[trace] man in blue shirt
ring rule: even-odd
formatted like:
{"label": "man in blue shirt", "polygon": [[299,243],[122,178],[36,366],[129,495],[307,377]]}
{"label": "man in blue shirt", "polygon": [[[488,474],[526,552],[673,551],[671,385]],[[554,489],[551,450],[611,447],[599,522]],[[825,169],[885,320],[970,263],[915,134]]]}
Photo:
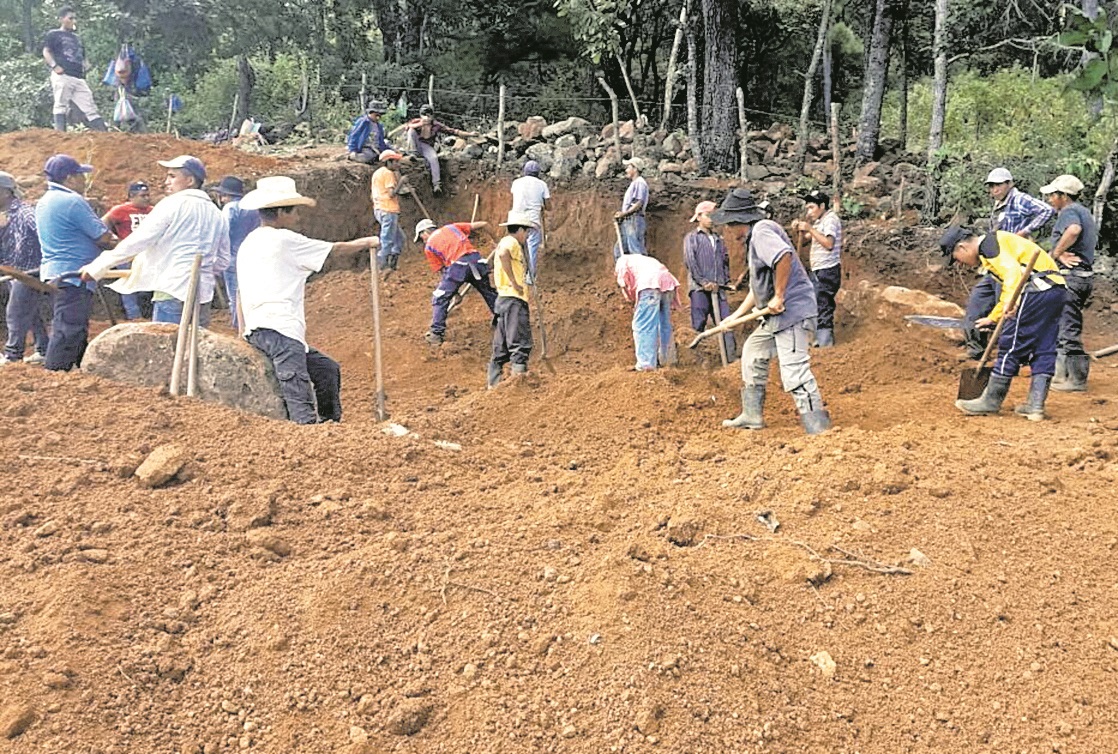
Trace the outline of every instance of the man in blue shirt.
{"label": "man in blue shirt", "polygon": [[237,253],[244,239],[261,224],[259,211],[243,209],[239,204],[244,194],[244,185],[242,180],[235,176],[226,176],[220,182],[215,192],[229,227],[230,248],[231,262],[223,274],[233,329],[239,332],[240,319],[238,315],[238,285],[236,269]]}
{"label": "man in blue shirt", "polygon": [[[103,248],[110,248],[113,243],[111,233],[80,193],[85,187],[84,175],[93,171],[92,166],[82,164],[69,155],[57,154],[47,160],[44,170],[47,180],[47,190],[36,206],[36,225],[42,252],[40,279],[44,281],[55,280],[68,273],[73,273],[97,258]],[[85,351],[95,283],[83,283],[77,276],[55,281],[59,290],[54,296],[52,329],[44,366],[49,370],[68,371],[79,364]]]}
{"label": "man in blue shirt", "polygon": [[[13,177],[5,172],[0,172],[0,263],[23,272],[37,269],[42,259],[36,228],[34,205],[22,201],[21,192]],[[23,361],[39,364],[43,363],[48,343],[48,336],[41,310],[48,301],[46,295],[16,280],[11,280],[6,315],[8,335],[0,365]],[[33,332],[36,352],[24,359],[27,332]]]}
{"label": "man in blue shirt", "polygon": [[366,109],[366,114],[356,119],[347,138],[348,159],[365,164],[372,164],[378,161],[380,153],[389,148],[385,135],[384,127],[380,120],[381,116],[386,112],[386,106],[382,103],[373,101]]}
{"label": "man in blue shirt", "polygon": [[[1017,189],[1012,175],[1007,168],[996,168],[990,172],[986,180],[986,187],[994,203],[989,220],[988,232],[1005,231],[1026,238],[1033,236],[1055,216],[1055,208]],[[978,320],[986,317],[1000,298],[1001,288],[997,279],[989,274],[984,274],[969,296],[964,321],[965,347],[970,358],[975,359],[981,358],[990,333],[979,329],[973,324]]]}
{"label": "man in blue shirt", "polygon": [[614,260],[618,259],[621,254],[634,254],[647,255],[645,240],[646,234],[646,224],[645,213],[649,198],[649,186],[641,174],[642,164],[637,157],[625,162],[625,174],[631,181],[624,195],[621,210],[614,215],[615,220],[620,221],[621,244],[614,245]]}

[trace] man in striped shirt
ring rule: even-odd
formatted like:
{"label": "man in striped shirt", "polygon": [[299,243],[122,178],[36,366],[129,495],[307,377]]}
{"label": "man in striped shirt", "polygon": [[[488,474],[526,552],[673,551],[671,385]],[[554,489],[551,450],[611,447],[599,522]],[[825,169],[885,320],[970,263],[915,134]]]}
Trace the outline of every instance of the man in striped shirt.
{"label": "man in striped shirt", "polygon": [[822,348],[834,346],[834,327],[835,297],[841,285],[842,224],[831,205],[831,197],[820,191],[812,191],[804,197],[807,221],[797,220],[792,223],[792,228],[808,235],[811,239],[810,258],[813,285],[817,299],[818,315],[814,346]]}

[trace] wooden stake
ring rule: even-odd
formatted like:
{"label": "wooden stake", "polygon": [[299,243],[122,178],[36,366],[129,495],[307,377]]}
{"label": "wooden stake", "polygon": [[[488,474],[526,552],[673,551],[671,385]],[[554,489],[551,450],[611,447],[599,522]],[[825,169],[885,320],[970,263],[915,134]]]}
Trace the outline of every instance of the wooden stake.
{"label": "wooden stake", "polygon": [[196,300],[194,306],[190,312],[189,350],[187,372],[187,396],[192,397],[196,396],[197,390],[198,329],[200,313],[200,302]]}
{"label": "wooden stake", "polygon": [[367,73],[363,71],[361,75],[361,87],[359,93],[360,104],[362,113],[366,113],[367,101]]}
{"label": "wooden stake", "polygon": [[831,102],[831,130],[832,152],[834,167],[832,186],[832,208],[841,209],[841,185],[842,179],[841,146],[839,135],[839,119],[841,104],[836,102]]}
{"label": "wooden stake", "polygon": [[234,129],[237,111],[239,103],[239,93],[235,93],[229,128],[229,139],[231,142],[234,137]]}
{"label": "wooden stake", "polygon": [[374,366],[376,390],[375,399],[375,416],[378,421],[385,421],[389,418],[386,409],[386,400],[383,383],[382,356],[382,344],[380,318],[379,285],[376,255],[376,249],[371,247],[369,251],[370,257],[371,296],[373,314],[374,336]]}
{"label": "wooden stake", "polygon": [[471,219],[471,224],[477,221],[476,220],[479,207],[480,198],[479,194],[475,193],[475,197]]}
{"label": "wooden stake", "polygon": [[747,180],[748,152],[748,139],[749,125],[746,117],[744,95],[743,89],[739,86],[736,91],[738,111],[739,126],[740,178],[743,182]]}
{"label": "wooden stake", "polygon": [[197,289],[203,255],[200,253],[195,255],[191,271],[191,275],[187,295],[187,299],[184,303],[183,312],[180,320],[170,384],[170,395],[178,395],[180,391],[183,361],[186,354],[190,314],[197,296]]}
{"label": "wooden stake", "polygon": [[504,82],[499,85],[499,106],[497,126],[498,134],[498,142],[497,165],[499,166],[503,163],[505,147],[505,94],[506,90]]}
{"label": "wooden stake", "polygon": [[433,101],[434,81],[434,76],[432,73],[429,77],[428,88],[428,106],[434,107]]}

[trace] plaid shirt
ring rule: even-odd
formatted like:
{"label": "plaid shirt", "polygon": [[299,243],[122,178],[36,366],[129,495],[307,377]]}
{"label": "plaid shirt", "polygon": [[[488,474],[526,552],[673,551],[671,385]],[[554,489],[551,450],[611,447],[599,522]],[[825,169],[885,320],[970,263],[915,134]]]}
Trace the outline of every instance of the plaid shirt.
{"label": "plaid shirt", "polygon": [[35,213],[33,205],[22,202],[19,198],[13,198],[7,211],[8,225],[0,230],[0,263],[24,271],[39,267],[41,262],[41,249],[36,227]]}
{"label": "plaid shirt", "polygon": [[1024,230],[1033,236],[1056,215],[1055,209],[1046,203],[1016,189],[1012,186],[1004,201],[995,205],[990,218],[990,232],[998,230],[1014,233]]}
{"label": "plaid shirt", "polygon": [[688,291],[701,290],[704,283],[715,283],[721,286],[729,283],[729,259],[723,239],[719,235],[696,229],[686,236],[684,242],[684,261],[688,276]]}

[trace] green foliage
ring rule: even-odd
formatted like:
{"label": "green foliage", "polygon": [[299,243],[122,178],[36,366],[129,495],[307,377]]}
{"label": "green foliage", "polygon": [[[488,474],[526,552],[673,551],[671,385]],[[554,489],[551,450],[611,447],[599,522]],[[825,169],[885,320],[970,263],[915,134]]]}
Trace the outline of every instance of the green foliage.
{"label": "green foliage", "polygon": [[[302,61],[296,56],[281,53],[271,60],[251,57],[250,62],[256,75],[249,115],[265,123],[291,122],[295,120],[302,88]],[[237,92],[237,71],[235,59],[215,62],[208,72],[201,76],[191,92],[179,92],[186,106],[175,117],[176,124],[183,133],[198,134],[228,125],[232,114],[234,98]]]}
{"label": "green foliage", "polygon": [[51,98],[48,80],[48,72],[40,59],[27,55],[0,61],[0,131],[13,130],[27,128],[42,122],[44,118],[49,119]]}
{"label": "green foliage", "polygon": [[610,56],[616,53],[620,46],[620,29],[624,24],[623,18],[630,10],[628,0],[559,0],[555,0],[558,16],[569,21],[573,35],[583,48],[583,53],[597,65],[601,63],[603,56]]}

